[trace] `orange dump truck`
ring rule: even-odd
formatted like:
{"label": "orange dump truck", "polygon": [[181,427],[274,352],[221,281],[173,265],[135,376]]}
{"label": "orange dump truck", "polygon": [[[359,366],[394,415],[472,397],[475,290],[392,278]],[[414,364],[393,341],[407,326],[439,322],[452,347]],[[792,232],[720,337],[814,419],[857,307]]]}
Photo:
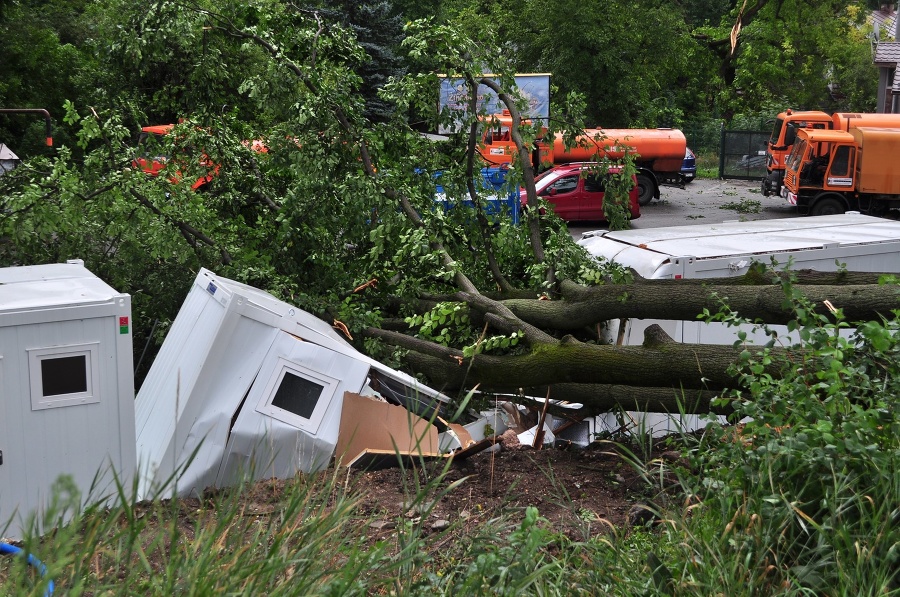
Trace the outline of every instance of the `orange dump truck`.
{"label": "orange dump truck", "polygon": [[[626,151],[635,156],[640,205],[645,206],[654,198],[659,198],[659,186],[665,184],[683,186],[686,181],[681,171],[687,148],[686,138],[680,130],[667,128],[651,129],[585,129],[584,134],[579,136],[575,146],[567,149],[559,133],[550,143],[545,127],[532,156],[532,162],[540,169],[559,164],[590,161],[598,157],[607,157],[613,160],[622,159]],[[500,165],[512,162],[516,152],[516,147],[509,134],[512,119],[507,111],[492,117],[494,125],[485,128],[480,151],[485,161],[492,165]]]}
{"label": "orange dump truck", "polygon": [[780,195],[785,171],[785,161],[791,151],[799,130],[825,130],[848,131],[853,128],[860,127],[887,128],[900,128],[900,114],[866,113],[835,113],[831,115],[821,111],[794,111],[789,109],[777,115],[772,133],[766,144],[766,163],[767,173],[762,182],[762,192],[764,196]]}
{"label": "orange dump truck", "polygon": [[782,195],[803,214],[826,215],[855,211],[876,215],[900,206],[900,171],[896,167],[897,155],[900,150],[900,129],[861,127],[848,131],[820,130],[799,130],[792,151],[787,160]]}

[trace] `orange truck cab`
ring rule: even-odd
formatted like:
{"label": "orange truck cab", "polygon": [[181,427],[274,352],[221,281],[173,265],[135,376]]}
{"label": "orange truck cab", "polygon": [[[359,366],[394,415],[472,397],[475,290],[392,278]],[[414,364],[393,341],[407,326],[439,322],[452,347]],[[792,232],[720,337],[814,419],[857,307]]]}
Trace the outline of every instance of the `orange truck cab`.
{"label": "orange truck cab", "polygon": [[799,131],[804,130],[824,130],[847,131],[859,127],[896,128],[900,127],[900,114],[866,113],[835,113],[830,115],[821,111],[794,111],[789,109],[777,115],[771,135],[766,144],[766,163],[767,173],[762,182],[762,192],[763,196],[780,195],[785,173],[785,161],[791,152]]}
{"label": "orange truck cab", "polygon": [[[538,171],[552,166],[575,162],[584,162],[606,157],[612,160],[622,159],[627,151],[635,157],[639,202],[641,206],[647,205],[652,199],[660,197],[659,186],[665,184],[682,186],[688,181],[681,171],[687,148],[686,139],[682,131],[669,128],[647,129],[585,129],[583,134],[577,137],[575,146],[566,149],[561,133],[549,140],[546,128],[542,128],[535,147],[531,149],[532,163]],[[512,121],[508,111],[489,117],[494,124],[485,128],[479,150],[484,160],[493,166],[511,163],[515,159],[516,147],[509,134]]]}
{"label": "orange truck cab", "polygon": [[791,153],[787,158],[782,195],[803,214],[826,215],[855,211],[877,215],[889,209],[900,207],[900,172],[895,167],[897,153],[900,149],[900,129],[865,127],[857,127],[848,131],[825,130],[799,130]]}

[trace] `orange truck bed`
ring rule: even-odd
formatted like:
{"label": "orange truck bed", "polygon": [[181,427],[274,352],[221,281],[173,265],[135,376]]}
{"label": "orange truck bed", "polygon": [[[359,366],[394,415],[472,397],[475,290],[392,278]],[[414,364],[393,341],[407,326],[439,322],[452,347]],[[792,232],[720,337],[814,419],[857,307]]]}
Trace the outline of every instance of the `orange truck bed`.
{"label": "orange truck bed", "polygon": [[861,157],[857,169],[858,173],[857,190],[863,193],[868,193],[900,195],[900,171],[896,169],[898,151],[900,151],[900,128],[877,128],[862,127],[853,128],[849,131],[853,136],[856,143],[861,149]]}

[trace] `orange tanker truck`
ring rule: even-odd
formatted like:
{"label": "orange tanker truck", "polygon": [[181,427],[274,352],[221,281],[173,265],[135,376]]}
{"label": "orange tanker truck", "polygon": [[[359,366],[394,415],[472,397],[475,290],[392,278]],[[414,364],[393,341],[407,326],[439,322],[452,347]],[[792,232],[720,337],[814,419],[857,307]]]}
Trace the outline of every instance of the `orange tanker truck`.
{"label": "orange tanker truck", "polygon": [[854,211],[878,215],[892,208],[900,207],[900,172],[896,168],[896,156],[900,148],[900,129],[861,127],[847,131],[799,129],[793,149],[787,160],[782,195],[803,214],[816,215],[828,215]]}
{"label": "orange tanker truck", "polygon": [[[659,186],[665,184],[683,186],[686,181],[681,171],[687,148],[685,136],[680,130],[667,128],[651,129],[586,129],[578,138],[575,146],[567,149],[561,134],[556,134],[551,143],[543,127],[532,155],[532,162],[538,170],[565,163],[585,162],[604,157],[614,160],[622,159],[627,151],[635,157],[640,206],[647,205],[652,199],[660,197]],[[480,149],[482,157],[491,167],[511,163],[516,153],[516,147],[509,134],[512,121],[508,111],[488,117],[491,125],[485,128]]]}
{"label": "orange tanker truck", "polygon": [[780,195],[785,171],[785,161],[791,151],[799,130],[825,130],[848,131],[853,128],[860,127],[887,128],[900,128],[900,114],[868,113],[835,113],[831,115],[821,111],[794,111],[789,109],[777,115],[772,133],[766,144],[766,163],[767,173],[762,182],[762,192],[763,196]]}

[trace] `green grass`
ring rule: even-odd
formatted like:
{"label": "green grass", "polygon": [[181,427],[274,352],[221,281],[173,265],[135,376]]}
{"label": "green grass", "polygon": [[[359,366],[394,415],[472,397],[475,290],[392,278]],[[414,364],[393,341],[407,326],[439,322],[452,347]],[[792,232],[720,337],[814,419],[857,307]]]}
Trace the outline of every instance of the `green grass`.
{"label": "green grass", "polygon": [[697,178],[712,179],[717,179],[719,174],[719,157],[717,154],[704,153],[696,155]]}
{"label": "green grass", "polygon": [[[60,595],[374,595],[718,595],[896,595],[896,496],[900,494],[900,475],[890,474],[864,481],[865,488],[840,488],[842,510],[808,519],[787,493],[772,492],[762,480],[770,474],[784,475],[780,467],[759,469],[756,489],[742,493],[722,493],[722,487],[703,486],[713,472],[692,476],[677,470],[683,481],[659,499],[661,522],[590,535],[578,542],[557,533],[536,507],[502,513],[461,532],[456,525],[442,533],[428,533],[419,519],[399,518],[393,539],[373,545],[366,542],[366,529],[375,516],[360,513],[356,496],[346,494],[337,475],[321,473],[290,480],[266,516],[252,510],[241,490],[225,491],[177,507],[176,502],[161,500],[130,506],[124,496],[116,508],[80,511],[72,522],[39,539],[27,538],[25,548],[43,558]],[[0,558],[0,595],[42,595],[46,587],[20,559]],[[417,489],[411,499],[428,508],[441,481],[437,478]],[[682,444],[686,453],[712,449],[711,438],[691,439]],[[645,468],[649,484],[660,475],[661,462],[634,460],[634,464]]]}

